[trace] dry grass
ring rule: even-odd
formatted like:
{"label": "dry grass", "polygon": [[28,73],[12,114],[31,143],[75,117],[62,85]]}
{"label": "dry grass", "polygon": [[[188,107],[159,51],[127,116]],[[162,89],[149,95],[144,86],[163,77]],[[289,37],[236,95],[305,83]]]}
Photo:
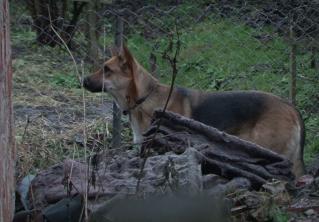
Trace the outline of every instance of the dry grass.
{"label": "dry grass", "polygon": [[[79,158],[84,156],[85,152],[83,146],[83,129],[86,128],[87,132],[88,147],[87,154],[90,154],[95,151],[101,149],[107,149],[109,145],[111,129],[110,123],[111,119],[111,110],[112,104],[110,98],[105,94],[93,94],[85,92],[84,101],[82,95],[82,90],[76,83],[76,77],[72,78],[73,73],[71,61],[67,59],[67,55],[63,52],[58,55],[52,55],[51,49],[36,47],[36,53],[31,55],[23,53],[16,54],[13,59],[14,77],[14,103],[17,149],[18,156],[17,167],[17,178],[19,179],[27,174],[34,173],[51,165],[61,161],[66,158]],[[86,113],[84,122],[83,102],[85,102]],[[69,82],[63,81],[64,76]]]}

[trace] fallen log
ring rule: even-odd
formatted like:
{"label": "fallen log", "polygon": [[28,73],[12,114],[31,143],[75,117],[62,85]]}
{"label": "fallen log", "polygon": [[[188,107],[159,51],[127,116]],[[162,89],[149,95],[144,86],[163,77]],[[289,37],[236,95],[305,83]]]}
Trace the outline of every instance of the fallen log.
{"label": "fallen log", "polygon": [[163,112],[159,110],[154,113],[152,124],[150,128],[144,135],[145,137],[142,145],[141,154],[145,155],[149,150],[161,154],[172,151],[179,155],[191,147],[198,151],[198,157],[203,174],[216,174],[228,179],[232,179],[238,177],[243,177],[249,179],[253,187],[257,189],[268,180],[275,178],[276,179],[285,180],[289,181],[294,179],[291,169],[292,165],[286,158],[270,150],[248,141],[243,140],[197,121],[187,118],[171,112]]}

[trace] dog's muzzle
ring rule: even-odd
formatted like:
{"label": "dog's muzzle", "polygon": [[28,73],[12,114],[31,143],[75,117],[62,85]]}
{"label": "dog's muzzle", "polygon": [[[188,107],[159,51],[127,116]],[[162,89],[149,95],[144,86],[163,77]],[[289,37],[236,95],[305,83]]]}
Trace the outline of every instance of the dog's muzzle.
{"label": "dog's muzzle", "polygon": [[82,86],[87,89],[88,87],[89,89],[90,81],[88,77],[84,77],[86,78],[82,78],[81,81]]}
{"label": "dog's muzzle", "polygon": [[103,84],[101,83],[96,83],[96,81],[92,81],[90,77],[86,77],[82,80],[82,84],[84,88],[92,92],[102,92],[103,88]]}

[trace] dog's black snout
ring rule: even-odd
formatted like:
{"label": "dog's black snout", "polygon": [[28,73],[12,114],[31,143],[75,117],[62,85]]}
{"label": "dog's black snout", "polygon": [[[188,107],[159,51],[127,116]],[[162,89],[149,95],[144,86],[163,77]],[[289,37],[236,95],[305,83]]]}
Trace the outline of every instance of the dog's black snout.
{"label": "dog's black snout", "polygon": [[82,81],[82,86],[85,88],[90,88],[90,79],[87,77],[85,77]]}
{"label": "dog's black snout", "polygon": [[83,79],[82,84],[83,87],[91,92],[101,92],[102,90],[102,86],[100,82],[98,81],[96,81],[88,76]]}

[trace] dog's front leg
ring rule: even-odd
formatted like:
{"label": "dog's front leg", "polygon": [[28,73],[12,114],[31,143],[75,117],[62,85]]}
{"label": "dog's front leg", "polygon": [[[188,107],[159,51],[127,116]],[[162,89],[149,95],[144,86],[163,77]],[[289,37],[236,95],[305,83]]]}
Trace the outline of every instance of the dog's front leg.
{"label": "dog's front leg", "polygon": [[136,144],[142,143],[143,139],[141,125],[142,123],[138,121],[139,120],[133,117],[135,116],[130,116],[130,120],[131,128],[133,132],[133,142]]}

